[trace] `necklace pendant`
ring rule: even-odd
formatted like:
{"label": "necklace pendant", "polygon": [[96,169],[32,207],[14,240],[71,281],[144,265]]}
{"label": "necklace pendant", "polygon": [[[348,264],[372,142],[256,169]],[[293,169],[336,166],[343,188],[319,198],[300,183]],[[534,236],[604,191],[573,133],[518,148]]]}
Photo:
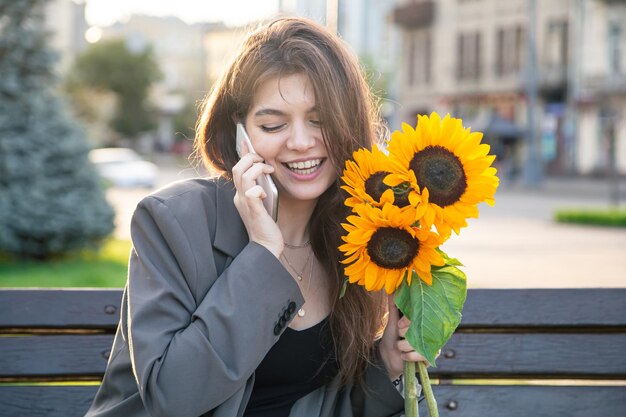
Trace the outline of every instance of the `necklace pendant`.
{"label": "necklace pendant", "polygon": [[302,308],[300,308],[297,313],[299,317],[304,317],[305,315],[305,310]]}
{"label": "necklace pendant", "polygon": [[298,275],[297,278],[298,281],[302,281],[303,277],[300,275]]}

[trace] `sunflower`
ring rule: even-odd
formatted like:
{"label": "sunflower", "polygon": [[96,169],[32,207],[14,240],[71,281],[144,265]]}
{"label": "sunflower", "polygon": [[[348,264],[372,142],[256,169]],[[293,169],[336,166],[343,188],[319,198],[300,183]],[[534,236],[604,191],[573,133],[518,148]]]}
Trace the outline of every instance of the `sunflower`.
{"label": "sunflower", "polygon": [[378,291],[384,287],[388,294],[393,293],[400,285],[405,276],[410,286],[413,269],[423,282],[432,285],[431,265],[441,266],[445,263],[442,255],[436,251],[441,239],[436,233],[424,228],[413,226],[416,210],[410,206],[403,208],[387,203],[381,209],[364,204],[355,206],[353,210],[357,214],[347,217],[349,224],[341,224],[348,233],[342,237],[345,243],[338,248],[346,255],[342,263],[351,264],[344,269],[350,282],[365,286],[368,291]]}
{"label": "sunflower", "polygon": [[407,124],[403,124],[403,131],[394,131],[388,145],[391,174],[384,179],[386,184],[392,186],[403,183],[410,183],[413,190],[421,195],[421,202],[427,201],[421,221],[427,228],[434,224],[442,238],[449,237],[452,229],[458,235],[461,228],[467,226],[466,218],[478,216],[478,204],[482,202],[494,205],[494,195],[499,183],[495,168],[491,166],[496,156],[488,155],[490,148],[488,144],[481,144],[482,133],[463,128],[461,119],[452,118],[447,114],[443,120],[434,112],[429,116],[418,116],[418,122],[415,130]]}
{"label": "sunflower", "polygon": [[341,187],[350,194],[344,203],[349,207],[355,207],[356,205],[366,203],[380,208],[384,203],[394,203],[400,207],[408,206],[410,204],[409,199],[409,192],[412,191],[408,185],[408,183],[399,185],[393,188],[383,183],[384,178],[391,173],[389,170],[389,162],[387,156],[375,146],[371,151],[363,148],[354,152],[353,156],[353,160],[346,161],[346,167],[343,173],[342,179],[345,185]]}

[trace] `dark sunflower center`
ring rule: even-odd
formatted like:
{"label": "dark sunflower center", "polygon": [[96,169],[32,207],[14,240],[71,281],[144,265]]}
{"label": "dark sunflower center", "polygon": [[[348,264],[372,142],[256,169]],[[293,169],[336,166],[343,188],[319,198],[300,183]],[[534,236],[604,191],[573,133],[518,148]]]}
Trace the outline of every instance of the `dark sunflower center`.
{"label": "dark sunflower center", "polygon": [[415,154],[409,165],[409,166],[415,173],[420,188],[426,187],[429,191],[429,201],[442,207],[454,204],[458,201],[465,191],[467,187],[466,176],[461,162],[456,155],[444,147],[438,146],[428,146],[421,151]]}
{"label": "dark sunflower center", "polygon": [[372,236],[367,246],[367,250],[368,254],[374,263],[381,267],[388,269],[401,269],[409,266],[419,251],[419,241],[410,235],[407,231],[390,227],[385,227],[377,230]]}
{"label": "dark sunflower center", "polygon": [[383,180],[390,172],[380,171],[371,175],[365,182],[365,190],[367,193],[369,195],[377,201],[379,201],[383,193],[391,187],[384,184]]}
{"label": "dark sunflower center", "polygon": [[[368,195],[372,197],[375,201],[379,202],[382,195],[385,191],[391,188],[391,187],[383,183],[384,178],[390,173],[385,171],[380,171],[371,175],[365,182],[364,188]],[[394,202],[397,207],[404,207],[409,205],[408,195],[409,191],[408,189],[398,189],[394,189]]]}
{"label": "dark sunflower center", "polygon": [[395,205],[401,208],[409,205],[410,203],[408,198],[410,190],[408,183],[403,183],[396,186],[392,187],[394,194],[394,205]]}

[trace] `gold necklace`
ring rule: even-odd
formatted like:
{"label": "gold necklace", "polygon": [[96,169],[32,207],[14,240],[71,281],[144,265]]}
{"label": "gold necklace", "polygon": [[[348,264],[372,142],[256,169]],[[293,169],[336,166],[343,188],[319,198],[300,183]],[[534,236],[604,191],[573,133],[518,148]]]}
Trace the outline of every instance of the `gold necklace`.
{"label": "gold necklace", "polygon": [[290,268],[296,275],[296,279],[299,281],[302,281],[304,273],[309,262],[311,258],[313,251],[309,249],[309,253],[307,258],[304,264],[301,272],[298,272],[298,271],[291,263],[287,257],[284,251],[281,255],[283,257]]}
{"label": "gold necklace", "polygon": [[[313,270],[314,262],[312,262],[310,268],[307,289],[307,294],[308,294],[310,289],[311,283],[313,279]],[[305,311],[304,307],[301,307],[298,311],[297,313],[299,317],[304,317],[306,312]]]}
{"label": "gold necklace", "polygon": [[302,249],[310,245],[311,243],[311,241],[309,240],[307,241],[301,245],[290,244],[286,242],[284,242],[285,247],[292,249]]}
{"label": "gold necklace", "polygon": [[[303,280],[304,273],[314,251],[310,250],[306,260],[304,264],[301,272],[298,272],[297,270],[291,263],[283,251],[281,255],[285,260],[287,264],[296,275],[296,279],[300,282]],[[307,293],[310,288],[312,279],[313,263],[311,263],[308,282]],[[304,308],[302,307],[298,310],[297,315],[300,317],[304,317],[306,312]],[[303,247],[309,246],[306,243]]]}

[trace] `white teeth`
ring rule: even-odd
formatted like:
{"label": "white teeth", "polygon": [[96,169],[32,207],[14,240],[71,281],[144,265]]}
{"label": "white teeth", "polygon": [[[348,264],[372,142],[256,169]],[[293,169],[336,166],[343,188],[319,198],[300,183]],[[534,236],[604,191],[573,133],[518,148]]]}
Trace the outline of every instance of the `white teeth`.
{"label": "white teeth", "polygon": [[312,169],[301,170],[297,170],[298,174],[307,175],[314,172],[318,168],[310,168]]}
{"label": "white teeth", "polygon": [[302,162],[287,163],[287,165],[290,169],[295,170],[304,170],[308,171],[302,173],[309,173],[314,171],[315,170],[310,168],[315,168],[320,165],[321,161],[321,159],[312,159],[314,160],[300,161]]}

